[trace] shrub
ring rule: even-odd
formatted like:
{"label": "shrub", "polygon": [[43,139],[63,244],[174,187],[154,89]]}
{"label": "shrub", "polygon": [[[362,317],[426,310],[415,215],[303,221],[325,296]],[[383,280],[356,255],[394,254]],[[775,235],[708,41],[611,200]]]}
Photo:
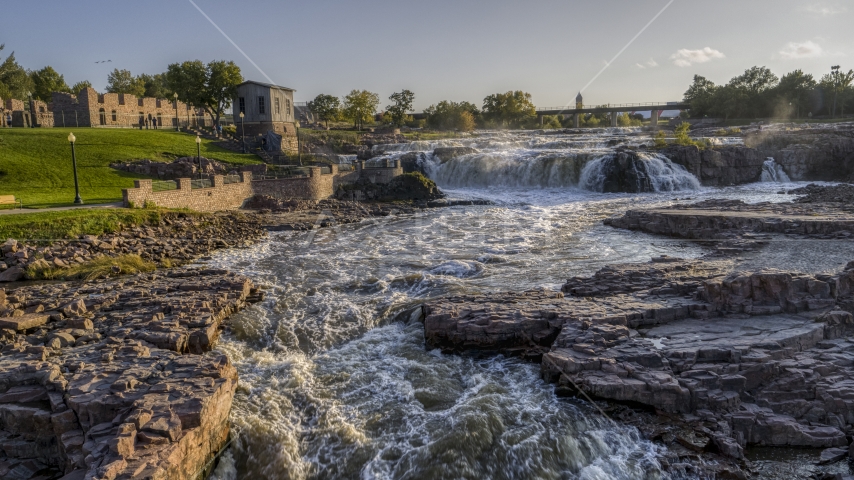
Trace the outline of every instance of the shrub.
{"label": "shrub", "polygon": [[654,147],[657,148],[663,148],[667,146],[666,136],[664,132],[664,131],[659,130],[656,134],[654,138]]}

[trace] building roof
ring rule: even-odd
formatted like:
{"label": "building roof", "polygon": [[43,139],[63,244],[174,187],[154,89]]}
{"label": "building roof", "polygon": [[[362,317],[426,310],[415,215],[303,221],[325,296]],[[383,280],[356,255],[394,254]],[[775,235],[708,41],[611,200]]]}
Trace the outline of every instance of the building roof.
{"label": "building roof", "polygon": [[242,83],[237,86],[238,87],[248,84],[253,84],[271,88],[279,89],[294,92],[297,90],[291,88],[263,82],[254,81],[250,81],[246,81]]}
{"label": "building roof", "polygon": [[579,92],[576,98],[576,101],[580,101],[582,100],[582,96],[580,92]]}

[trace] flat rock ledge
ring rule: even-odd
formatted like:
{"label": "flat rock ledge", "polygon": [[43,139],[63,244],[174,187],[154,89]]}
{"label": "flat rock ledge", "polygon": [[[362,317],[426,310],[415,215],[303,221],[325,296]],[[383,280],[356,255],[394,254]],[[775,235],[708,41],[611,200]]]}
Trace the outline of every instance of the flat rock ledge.
{"label": "flat rock ledge", "polygon": [[444,298],[422,306],[426,345],[447,352],[480,351],[498,352],[540,360],[543,378],[558,385],[558,393],[644,406],[691,426],[693,433],[669,439],[695,451],[715,453],[740,460],[747,445],[815,447],[847,447],[854,428],[854,304],[854,262],[836,275],[803,275],[768,270],[749,273],[731,273],[728,261],[687,261],[660,257],[649,263],[606,267],[590,278],[571,278],[559,292],[546,290],[492,295]]}
{"label": "flat rock ledge", "polygon": [[629,210],[623,216],[606,219],[603,223],[614,227],[665,235],[679,238],[720,240],[747,233],[804,235],[825,239],[844,239],[854,236],[854,210],[850,206],[831,203],[812,203],[804,204],[782,203],[769,203],[747,204],[739,200],[710,200],[688,205],[676,205],[668,208],[635,210]]}
{"label": "flat rock ledge", "polygon": [[178,269],[96,282],[31,285],[0,294],[0,478],[127,479],[190,479],[199,477],[229,437],[228,415],[237,383],[237,372],[226,356],[208,353],[216,341],[222,321],[260,295],[248,279],[219,269]]}

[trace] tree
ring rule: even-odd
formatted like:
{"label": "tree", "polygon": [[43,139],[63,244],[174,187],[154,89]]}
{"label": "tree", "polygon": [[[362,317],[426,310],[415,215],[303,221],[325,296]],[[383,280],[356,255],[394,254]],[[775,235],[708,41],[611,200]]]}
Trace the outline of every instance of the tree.
{"label": "tree", "polygon": [[311,101],[307,105],[310,111],[317,115],[320,120],[325,121],[328,129],[329,121],[338,119],[341,113],[341,105],[339,99],[335,96],[324,94],[319,94]]}
{"label": "tree", "polygon": [[717,87],[714,83],[702,76],[698,75],[694,75],[692,84],[684,94],[683,97],[684,102],[690,104],[690,112],[693,117],[702,117],[709,114],[713,109]]}
{"label": "tree", "polygon": [[372,121],[379,104],[379,95],[365,90],[352,90],[348,95],[344,97],[343,108],[343,112],[344,116],[354,122],[354,126],[361,130],[364,123]]}
{"label": "tree", "polygon": [[726,85],[736,90],[736,95],[742,98],[744,103],[744,112],[750,117],[766,116],[771,111],[768,107],[770,98],[767,94],[774,91],[772,90],[778,85],[778,77],[772,73],[769,69],[764,67],[753,67],[747,70],[741,75],[734,78]]}
{"label": "tree", "polygon": [[178,98],[183,102],[203,108],[214,120],[214,124],[218,126],[221,117],[230,106],[237,93],[236,87],[244,81],[239,67],[233,61],[212,61],[205,65],[199,60],[180,63],[170,64],[165,75],[165,86],[170,90],[178,94]]}
{"label": "tree", "polygon": [[403,125],[407,116],[407,112],[411,111],[414,99],[415,98],[414,93],[405,89],[400,92],[393,93],[389,98],[394,103],[386,107],[386,109],[390,116],[393,124],[399,127]]}
{"label": "tree", "polygon": [[483,102],[483,115],[486,120],[502,126],[513,128],[518,128],[533,117],[536,117],[536,109],[531,100],[531,94],[517,90],[487,96]]}
{"label": "tree", "polygon": [[51,66],[47,66],[41,69],[30,73],[33,84],[33,98],[47,102],[51,100],[53,92],[69,92],[70,89],[66,83],[63,76],[57,72]]}
{"label": "tree", "polygon": [[[21,100],[27,99],[27,93],[32,91],[34,88],[31,78],[23,67],[18,64],[13,51],[0,66],[0,98],[8,99],[11,98]],[[0,50],[4,49],[5,45],[0,44]]]}
{"label": "tree", "polygon": [[143,97],[145,93],[145,87],[143,82],[138,78],[133,76],[129,70],[124,70],[114,69],[108,76],[107,92],[112,93],[127,94],[131,94],[139,97]]}
{"label": "tree", "polygon": [[480,113],[477,107],[473,104],[465,101],[461,102],[442,101],[435,105],[432,105],[424,110],[426,117],[426,124],[432,128],[439,130],[447,130],[470,131],[474,129],[476,120]]}
{"label": "tree", "polygon": [[80,93],[79,92],[85,88],[92,88],[92,83],[86,80],[84,80],[76,83],[70,88],[71,93],[72,93],[76,95]]}
{"label": "tree", "polygon": [[804,74],[803,70],[798,69],[783,76],[776,88],[776,93],[781,103],[791,103],[798,115],[801,110],[805,111],[809,108],[810,98],[816,87],[818,85],[811,74]]}
{"label": "tree", "polygon": [[823,92],[827,95],[825,101],[832,116],[835,117],[838,103],[841,99],[844,107],[845,94],[854,79],[854,70],[850,70],[846,73],[841,71],[839,66],[834,66],[831,73],[823,76],[820,82]]}
{"label": "tree", "polygon": [[166,83],[165,73],[151,75],[147,74],[141,74],[137,77],[137,81],[143,85],[144,91],[143,97],[160,98],[172,99],[173,92],[168,89]]}

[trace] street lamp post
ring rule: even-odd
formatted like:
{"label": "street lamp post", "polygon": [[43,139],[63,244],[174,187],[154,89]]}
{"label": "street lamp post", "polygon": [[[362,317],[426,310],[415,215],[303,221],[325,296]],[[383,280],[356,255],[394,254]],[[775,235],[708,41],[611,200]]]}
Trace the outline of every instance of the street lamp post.
{"label": "street lamp post", "polygon": [[173,94],[174,101],[175,115],[175,121],[176,131],[180,131],[178,113],[177,107],[178,105],[178,96],[177,92]]}
{"label": "street lamp post", "polygon": [[75,187],[75,191],[76,195],[73,203],[82,206],[83,202],[79,193],[79,185],[76,164],[76,157],[74,145],[76,140],[76,138],[73,133],[69,133],[68,140],[71,146],[72,159],[74,178]]}
{"label": "street lamp post", "polygon": [[197,145],[197,157],[199,172],[199,179],[202,180],[201,165],[200,148],[201,140],[200,136],[197,135],[195,141]]}
{"label": "street lamp post", "polygon": [[239,114],[239,117],[241,121],[241,135],[242,153],[246,153],[245,137],[244,116],[244,112],[241,111]]}

